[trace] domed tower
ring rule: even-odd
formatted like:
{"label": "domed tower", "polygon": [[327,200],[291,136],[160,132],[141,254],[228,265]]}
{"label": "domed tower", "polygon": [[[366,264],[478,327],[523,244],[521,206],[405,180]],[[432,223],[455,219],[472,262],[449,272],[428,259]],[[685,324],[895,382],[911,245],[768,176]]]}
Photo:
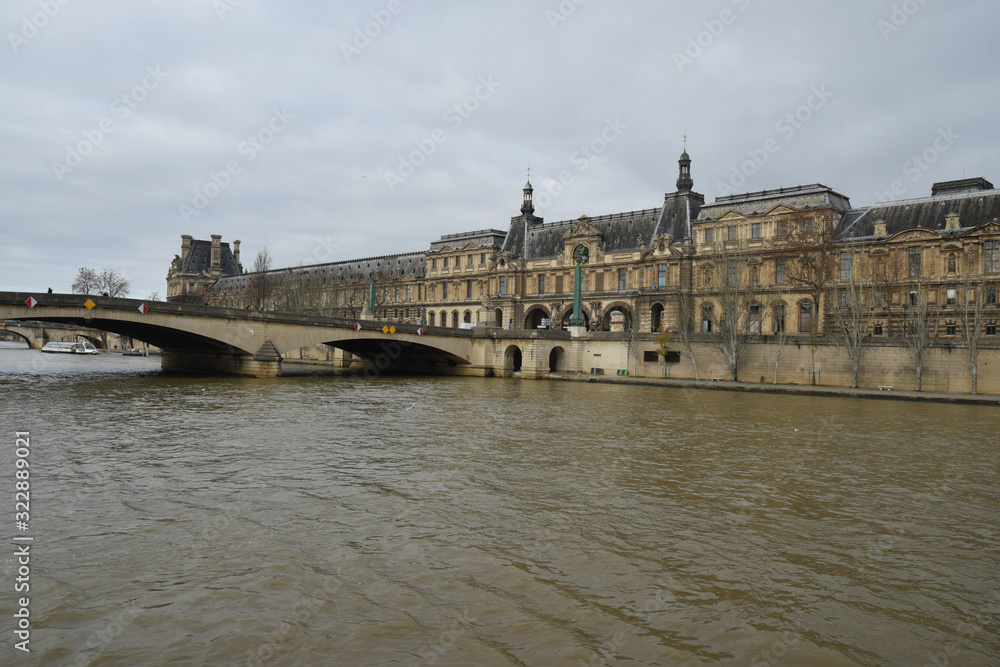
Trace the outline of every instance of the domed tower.
{"label": "domed tower", "polygon": [[533,215],[534,211],[533,200],[533,188],[529,179],[523,189],[523,200],[521,210],[522,214],[528,216]]}
{"label": "domed tower", "polygon": [[691,160],[685,148],[679,159],[679,175],[676,184],[677,192],[691,192],[693,189],[693,182],[690,170]]}

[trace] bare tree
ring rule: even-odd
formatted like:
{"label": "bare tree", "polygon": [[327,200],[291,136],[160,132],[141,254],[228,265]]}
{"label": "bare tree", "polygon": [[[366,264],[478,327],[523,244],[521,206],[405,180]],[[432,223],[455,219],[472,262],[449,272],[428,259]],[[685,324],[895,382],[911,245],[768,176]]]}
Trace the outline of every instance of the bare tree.
{"label": "bare tree", "polygon": [[131,287],[129,282],[118,270],[106,268],[98,272],[87,267],[81,267],[72,286],[72,292],[80,294],[102,294],[112,297],[126,296],[129,292]]}
{"label": "bare tree", "polygon": [[760,290],[759,281],[753,277],[757,267],[750,265],[750,254],[744,244],[729,244],[722,242],[715,245],[712,258],[714,281],[712,286],[717,309],[711,308],[714,332],[712,342],[729,364],[731,380],[737,382],[740,362],[748,350],[754,335],[759,335],[764,305],[760,302]]}
{"label": "bare tree", "polygon": [[681,294],[679,297],[676,336],[678,342],[681,349],[679,351],[691,360],[696,380],[700,380],[698,368],[693,346],[693,329],[695,325],[693,302],[691,298]]}
{"label": "bare tree", "polygon": [[927,354],[933,346],[938,336],[939,318],[930,308],[928,290],[918,278],[915,285],[911,286],[903,306],[902,329],[901,333],[906,343],[908,355],[914,365],[916,376],[916,391],[922,391],[922,378],[924,362]]}
{"label": "bare tree", "polygon": [[127,296],[131,288],[129,281],[119,272],[115,269],[106,269],[102,270],[98,276],[99,284],[99,289],[107,296],[114,297]]}
{"label": "bare tree", "polygon": [[770,307],[772,314],[773,344],[769,347],[773,354],[773,376],[772,383],[777,384],[780,363],[786,355],[789,349],[788,347],[789,337],[787,331],[785,319],[786,315],[783,294],[779,291],[776,296]]}
{"label": "bare tree", "polygon": [[986,306],[991,301],[995,304],[997,300],[998,280],[985,278],[975,279],[967,272],[962,279],[962,300],[959,306],[959,331],[963,345],[962,352],[969,364],[971,376],[971,394],[978,394],[978,363],[980,339],[985,322]]}
{"label": "bare tree", "polygon": [[277,277],[271,274],[272,259],[265,245],[258,253],[255,259],[252,272],[248,279],[247,294],[247,305],[260,311],[268,308]]}
{"label": "bare tree", "polygon": [[812,300],[814,311],[810,330],[811,340],[815,341],[819,334],[819,315],[822,311],[823,298],[834,275],[839,250],[835,245],[837,219],[828,214],[820,215],[813,212],[801,212],[790,216],[785,222],[785,233],[776,239],[776,247],[782,246],[788,257],[785,268],[787,281],[799,290],[808,294]]}
{"label": "bare tree", "polygon": [[865,354],[871,342],[871,327],[878,313],[875,282],[867,259],[850,251],[845,251],[849,255],[841,259],[839,280],[833,285],[831,308],[835,325],[830,333],[848,359],[852,372],[852,387],[857,388],[859,384],[859,369]]}
{"label": "bare tree", "polygon": [[100,287],[100,279],[98,273],[93,269],[86,267],[81,267],[72,285],[72,292],[79,294],[99,294],[101,290]]}

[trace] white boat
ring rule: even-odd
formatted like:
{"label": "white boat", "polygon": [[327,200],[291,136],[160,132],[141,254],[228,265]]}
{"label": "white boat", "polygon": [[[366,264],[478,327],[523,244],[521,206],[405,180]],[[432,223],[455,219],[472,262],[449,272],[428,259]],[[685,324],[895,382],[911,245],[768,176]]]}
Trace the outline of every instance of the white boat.
{"label": "white boat", "polygon": [[79,354],[99,354],[99,350],[92,344],[88,342],[71,342],[51,341],[43,346],[41,352],[52,353]]}

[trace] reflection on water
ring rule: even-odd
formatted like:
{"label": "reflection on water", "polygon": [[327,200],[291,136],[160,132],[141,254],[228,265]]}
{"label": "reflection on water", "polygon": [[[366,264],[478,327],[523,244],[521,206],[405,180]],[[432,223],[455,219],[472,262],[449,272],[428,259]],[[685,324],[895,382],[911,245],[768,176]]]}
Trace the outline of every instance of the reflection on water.
{"label": "reflection on water", "polygon": [[[649,665],[870,665],[1000,663],[996,411],[992,408],[508,380],[302,376],[268,380],[162,375],[154,358],[41,359],[38,352],[0,350],[0,386],[6,429],[32,431],[33,645],[36,664]],[[9,622],[3,628],[5,659],[12,657]],[[13,480],[12,461],[3,458],[2,480]],[[1,570],[12,581],[15,563],[5,556]]]}

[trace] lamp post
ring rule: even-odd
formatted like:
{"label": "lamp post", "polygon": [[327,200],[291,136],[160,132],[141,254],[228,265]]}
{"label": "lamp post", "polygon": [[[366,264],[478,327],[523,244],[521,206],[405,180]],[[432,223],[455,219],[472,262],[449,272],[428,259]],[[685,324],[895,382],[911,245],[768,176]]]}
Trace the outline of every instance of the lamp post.
{"label": "lamp post", "polygon": [[589,259],[589,251],[586,245],[580,244],[574,250],[575,275],[574,284],[574,300],[573,313],[570,322],[571,326],[575,327],[579,327],[583,326],[582,300],[582,265],[588,263]]}

